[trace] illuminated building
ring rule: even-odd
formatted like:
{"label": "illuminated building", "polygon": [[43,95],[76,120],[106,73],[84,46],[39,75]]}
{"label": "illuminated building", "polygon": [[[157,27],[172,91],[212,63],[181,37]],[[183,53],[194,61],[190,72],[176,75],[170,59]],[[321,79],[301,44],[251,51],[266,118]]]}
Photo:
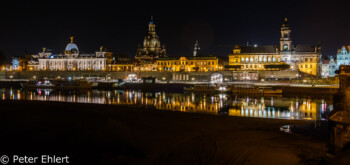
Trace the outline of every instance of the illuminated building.
{"label": "illuminated building", "polygon": [[159,58],[156,62],[156,68],[158,71],[179,72],[191,72],[198,71],[202,72],[211,71],[219,71],[223,69],[223,65],[220,62],[219,58],[214,56],[200,57],[199,56],[199,51],[200,49],[199,44],[197,39],[196,42],[194,46],[193,56],[187,57],[184,56],[175,58]]}
{"label": "illuminated building", "polygon": [[203,72],[210,71],[217,71],[222,70],[222,65],[219,65],[219,61],[217,57],[179,57],[177,58],[159,58],[156,63],[158,71],[178,72],[180,71],[184,72],[201,71],[205,71]]}
{"label": "illuminated building", "polygon": [[71,42],[67,44],[64,54],[54,54],[46,50],[46,48],[43,48],[43,51],[37,55],[32,56],[38,60],[38,67],[32,66],[28,67],[30,71],[32,67],[35,69],[45,71],[104,71],[106,68],[106,57],[108,56],[108,52],[103,51],[103,47],[100,48],[100,51],[98,51],[94,54],[81,54],[77,46],[73,41],[73,37],[71,37]]}
{"label": "illuminated building", "polygon": [[267,70],[280,70],[285,69],[289,67],[281,60],[281,56],[279,52],[278,47],[273,45],[257,46],[239,46],[237,44],[233,50],[233,54],[229,54],[229,69],[232,70],[252,71]]}
{"label": "illuminated building", "polygon": [[20,65],[20,58],[13,57],[12,60],[12,70],[18,71],[23,69],[22,68]]}
{"label": "illuminated building", "polygon": [[124,62],[115,62],[117,63],[109,64],[110,66],[108,67],[108,71],[133,71],[134,69],[134,65],[132,63]]}
{"label": "illuminated building", "polygon": [[338,69],[340,65],[350,65],[350,46],[343,46],[342,48],[338,50],[337,55],[337,67]]}
{"label": "illuminated building", "polygon": [[133,70],[136,71],[141,71],[139,72],[148,71],[157,71],[157,64],[154,62],[144,62],[144,63],[134,66]]}
{"label": "illuminated building", "polygon": [[291,30],[286,18],[282,26],[281,31],[280,45],[268,45],[260,46],[256,45],[250,46],[236,46],[233,50],[232,54],[229,55],[229,64],[228,69],[231,70],[255,71],[266,70],[283,70],[287,69],[292,70],[298,70],[308,74],[317,75],[318,67],[321,56],[321,49],[319,46],[301,45],[293,45],[290,36]]}
{"label": "illuminated building", "polygon": [[329,60],[322,60],[321,69],[321,77],[323,78],[334,77],[335,75],[335,70],[338,69],[337,63],[334,59],[332,55]]}
{"label": "illuminated building", "polygon": [[161,57],[167,57],[166,50],[164,44],[162,47],[159,38],[156,34],[155,27],[155,25],[153,21],[153,17],[151,17],[151,21],[149,23],[148,34],[149,35],[145,36],[143,43],[143,48],[140,47],[140,44],[138,47],[135,58],[136,59],[144,63],[155,62],[153,61]]}

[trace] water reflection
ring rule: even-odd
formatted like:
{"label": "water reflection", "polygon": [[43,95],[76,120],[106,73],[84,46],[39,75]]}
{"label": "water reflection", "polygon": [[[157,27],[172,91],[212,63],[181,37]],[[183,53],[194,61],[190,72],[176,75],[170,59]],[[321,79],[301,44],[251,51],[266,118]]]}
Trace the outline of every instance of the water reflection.
{"label": "water reflection", "polygon": [[143,107],[153,107],[160,110],[168,110],[188,112],[195,112],[215,114],[226,114],[230,116],[260,117],[269,118],[298,119],[316,120],[326,118],[328,113],[333,110],[331,98],[318,99],[310,97],[306,97],[300,98],[296,96],[292,97],[263,96],[243,96],[224,94],[212,94],[212,95],[188,93],[183,94],[177,93],[153,92],[153,93],[137,91],[123,91],[119,90],[107,91],[96,90],[88,91],[57,91],[49,89],[28,90],[12,89],[1,89],[0,94],[3,100],[7,99],[12,100],[27,100],[50,101],[70,102],[79,103],[110,104],[131,105]]}

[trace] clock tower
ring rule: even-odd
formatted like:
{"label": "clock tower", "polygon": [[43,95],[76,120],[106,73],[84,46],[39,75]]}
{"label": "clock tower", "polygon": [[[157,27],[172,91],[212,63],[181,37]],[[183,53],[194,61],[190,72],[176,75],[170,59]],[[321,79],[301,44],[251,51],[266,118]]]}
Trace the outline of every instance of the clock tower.
{"label": "clock tower", "polygon": [[292,41],[290,37],[291,30],[287,21],[287,18],[285,18],[285,20],[283,24],[282,23],[281,31],[280,48],[280,49],[282,52],[291,51],[291,47]]}

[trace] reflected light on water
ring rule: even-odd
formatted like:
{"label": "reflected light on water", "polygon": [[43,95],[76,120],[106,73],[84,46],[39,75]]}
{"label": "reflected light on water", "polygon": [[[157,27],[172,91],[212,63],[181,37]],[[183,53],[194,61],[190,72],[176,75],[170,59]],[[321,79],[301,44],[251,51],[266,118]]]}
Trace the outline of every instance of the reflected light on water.
{"label": "reflected light on water", "polygon": [[231,116],[256,117],[290,119],[297,119],[316,120],[324,118],[325,114],[326,114],[333,110],[331,99],[316,99],[292,97],[287,98],[274,96],[265,97],[259,96],[243,96],[224,94],[213,94],[173,93],[157,92],[153,93],[129,90],[121,91],[122,90],[104,91],[97,90],[87,91],[55,91],[50,89],[24,90],[2,89],[0,92],[3,100],[27,100],[50,101],[81,103],[106,104],[127,105],[136,105],[140,107],[153,107],[158,110],[164,110],[218,114],[223,114]]}

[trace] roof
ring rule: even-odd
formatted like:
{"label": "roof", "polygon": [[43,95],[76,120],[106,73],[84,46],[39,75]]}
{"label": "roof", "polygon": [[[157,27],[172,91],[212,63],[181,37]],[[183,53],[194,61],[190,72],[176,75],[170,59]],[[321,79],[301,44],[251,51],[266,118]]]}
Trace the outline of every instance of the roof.
{"label": "roof", "polygon": [[[279,46],[277,45],[266,45],[258,46],[251,45],[247,46],[243,46],[235,47],[235,49],[241,48],[241,54],[248,53],[277,53],[279,50]],[[292,45],[291,48],[293,51],[298,52],[315,52],[315,48],[316,46],[302,44],[300,45]]]}
{"label": "roof", "polygon": [[180,58],[178,57],[176,58],[159,58],[156,60],[165,61],[174,60],[178,60]]}
{"label": "roof", "polygon": [[322,64],[329,64],[330,60],[322,60]]}
{"label": "roof", "polygon": [[[184,57],[189,60],[215,60],[219,58],[216,57],[195,57],[191,56],[185,57],[187,56],[181,56]],[[172,58],[159,58],[156,60],[162,61],[177,60],[178,60],[182,57],[174,57]]]}
{"label": "roof", "polygon": [[195,57],[191,56],[193,57],[185,57],[189,60],[215,60],[218,58],[216,57]]}
{"label": "roof", "polygon": [[293,45],[292,51],[294,47],[294,51],[299,52],[315,52],[315,46],[307,45]]}
{"label": "roof", "polygon": [[78,52],[79,50],[76,44],[74,43],[70,43],[68,44],[67,45],[65,49],[66,51],[70,51],[74,49],[76,49]]}
{"label": "roof", "polygon": [[240,50],[241,48],[241,53],[277,53],[277,52],[279,48],[279,46],[275,45],[268,45],[256,46],[250,45],[252,46],[239,46]]}

